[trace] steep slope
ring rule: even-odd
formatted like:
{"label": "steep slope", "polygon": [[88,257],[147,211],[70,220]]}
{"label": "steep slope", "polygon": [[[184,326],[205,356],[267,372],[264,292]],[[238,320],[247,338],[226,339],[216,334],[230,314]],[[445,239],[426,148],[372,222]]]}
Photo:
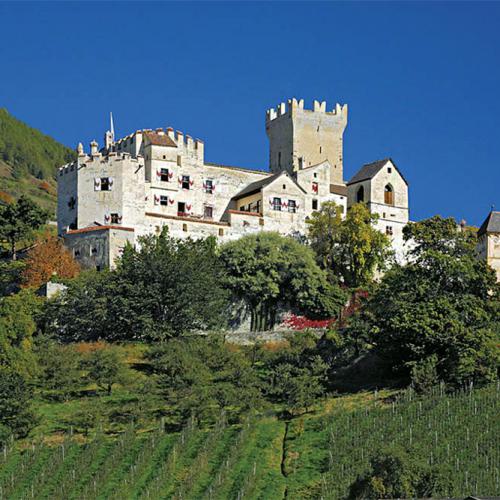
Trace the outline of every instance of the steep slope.
{"label": "steep slope", "polygon": [[6,109],[0,109],[0,200],[7,201],[12,197],[16,198],[22,194],[27,195],[41,205],[55,211],[56,197],[56,171],[58,167],[71,160],[75,153],[70,149],[36,129],[30,127],[21,121],[10,115]]}

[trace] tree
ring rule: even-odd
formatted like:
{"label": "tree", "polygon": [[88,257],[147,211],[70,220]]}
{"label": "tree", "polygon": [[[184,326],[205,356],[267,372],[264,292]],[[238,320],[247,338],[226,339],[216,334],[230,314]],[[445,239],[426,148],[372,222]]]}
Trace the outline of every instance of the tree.
{"label": "tree", "polygon": [[364,474],[358,477],[356,481],[351,485],[348,498],[352,500],[371,498],[406,498],[440,496],[447,496],[452,488],[451,474],[449,470],[426,466],[419,460],[402,449],[387,449],[370,460],[370,469]]}
{"label": "tree", "polygon": [[22,279],[24,287],[38,287],[50,280],[55,276],[59,278],[73,278],[79,274],[80,267],[71,254],[64,246],[60,239],[48,233],[46,233],[27,254],[26,265],[22,275]]}
{"label": "tree", "polygon": [[90,353],[85,363],[87,371],[87,379],[91,382],[96,384],[99,389],[106,391],[107,395],[111,394],[113,385],[122,382],[126,377],[126,369],[124,364],[119,357],[115,350],[106,348],[96,350]]}
{"label": "tree", "polygon": [[5,426],[15,435],[21,437],[26,436],[35,423],[35,417],[31,409],[31,405],[32,391],[23,375],[5,367],[0,367],[0,427]]}
{"label": "tree", "polygon": [[0,205],[0,238],[4,239],[8,243],[11,253],[12,260],[16,260],[17,256],[17,244],[22,240],[31,237],[34,231],[44,224],[49,219],[49,213],[24,196],[22,196],[14,203],[10,204]]}
{"label": "tree", "polygon": [[142,238],[138,249],[127,246],[115,270],[99,273],[85,273],[68,284],[68,288],[47,305],[46,323],[48,328],[66,341],[91,340],[162,340],[194,330],[210,330],[225,325],[229,305],[227,292],[222,285],[222,269],[217,255],[215,240],[211,238],[204,240],[179,240],[169,237],[166,229],[159,235]]}
{"label": "tree", "polygon": [[483,382],[495,379],[498,355],[495,345],[495,331],[498,321],[495,308],[498,303],[498,288],[493,271],[482,261],[476,258],[474,237],[468,233],[460,232],[454,220],[435,217],[409,226],[405,231],[406,240],[413,239],[412,261],[404,266],[396,266],[385,275],[376,291],[369,300],[362,315],[370,326],[372,343],[376,346],[376,352],[391,363],[395,371],[409,379],[411,371],[416,379],[438,379],[456,385],[472,381]]}
{"label": "tree", "polygon": [[259,234],[246,236],[222,246],[221,259],[226,270],[226,283],[236,297],[245,301],[249,308],[252,316],[252,326],[253,330],[270,328],[274,325],[276,309],[280,305],[290,306],[300,312],[314,318],[329,318],[336,315],[345,302],[345,297],[340,288],[330,283],[325,272],[320,269],[316,263],[313,252],[306,246],[289,237],[284,237],[276,233],[259,233]]}
{"label": "tree", "polygon": [[67,401],[72,391],[76,389],[81,381],[80,370],[80,357],[75,350],[73,346],[63,346],[50,339],[45,337],[38,338],[35,347],[35,354],[36,354],[40,371],[38,377],[38,383],[43,390],[47,391],[51,398],[56,399],[61,399]]}
{"label": "tree", "polygon": [[37,328],[35,318],[40,308],[41,299],[37,297],[30,291],[23,291],[17,294],[6,297],[0,298],[0,367],[11,369],[16,372],[29,379],[29,378],[36,376],[37,368],[36,358],[32,350],[33,340],[33,336]]}
{"label": "tree", "polygon": [[376,271],[384,269],[386,263],[390,255],[390,243],[386,235],[377,230],[374,225],[378,219],[378,215],[370,213],[365,204],[359,203],[352,206],[347,213],[345,219],[342,219],[342,207],[334,202],[327,202],[322,204],[321,209],[313,213],[308,221],[309,230],[308,235],[311,246],[316,253],[319,263],[337,277],[343,284],[352,289],[364,287],[372,281]]}

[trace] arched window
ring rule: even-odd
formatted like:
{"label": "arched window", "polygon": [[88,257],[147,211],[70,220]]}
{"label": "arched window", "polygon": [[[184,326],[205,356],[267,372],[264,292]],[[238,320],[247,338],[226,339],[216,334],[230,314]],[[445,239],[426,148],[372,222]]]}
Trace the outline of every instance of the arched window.
{"label": "arched window", "polygon": [[356,197],[356,201],[359,203],[364,202],[364,188],[362,185],[357,191]]}
{"label": "arched window", "polygon": [[384,203],[390,205],[394,205],[394,192],[392,186],[389,184],[385,186],[384,193]]}

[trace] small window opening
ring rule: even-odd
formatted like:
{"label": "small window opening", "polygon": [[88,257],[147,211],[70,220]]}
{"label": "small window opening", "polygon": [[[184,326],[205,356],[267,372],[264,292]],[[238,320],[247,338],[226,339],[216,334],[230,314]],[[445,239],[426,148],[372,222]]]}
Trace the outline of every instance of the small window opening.
{"label": "small window opening", "polygon": [[212,219],[213,217],[213,207],[211,206],[205,206],[204,209],[204,218],[208,219]]}
{"label": "small window opening", "polygon": [[313,199],[312,202],[312,209],[314,210],[318,210],[318,201],[317,199]]}
{"label": "small window opening", "polygon": [[160,195],[160,205],[164,206],[168,206],[168,196],[164,195]]}
{"label": "small window opening", "polygon": [[393,235],[393,230],[392,226],[386,226],[386,235],[391,236]]}
{"label": "small window opening", "polygon": [[111,217],[110,219],[112,224],[116,224],[120,223],[120,218],[118,213],[110,213]]}
{"label": "small window opening", "polygon": [[317,173],[312,174],[314,175],[314,178],[317,178]]}
{"label": "small window opening", "polygon": [[319,151],[321,155],[322,152],[322,147],[320,145]]}
{"label": "small window opening", "polygon": [[392,173],[392,168],[390,167],[388,167],[387,170],[388,173]]}
{"label": "small window opening", "polygon": [[281,167],[281,152],[278,152],[278,166]]}
{"label": "small window opening", "polygon": [[181,166],[182,162],[182,157],[183,156],[179,155],[177,157],[177,166]]}
{"label": "small window opening", "polygon": [[182,228],[183,232],[187,232],[188,230],[187,224],[183,224]]}
{"label": "small window opening", "polygon": [[103,177],[100,179],[101,191],[109,191],[110,189],[110,181],[109,177]]}
{"label": "small window opening", "polygon": [[209,194],[212,194],[213,192],[213,181],[208,179],[205,182],[205,192]]}
{"label": "small window opening", "polygon": [[288,200],[288,212],[292,213],[296,213],[296,201],[294,200]]}
{"label": "small window opening", "polygon": [[276,197],[274,198],[273,199],[273,210],[277,211],[281,211],[281,198]]}
{"label": "small window opening", "polygon": [[389,184],[385,186],[384,191],[384,203],[390,205],[394,205],[394,194],[392,186]]}
{"label": "small window opening", "polygon": [[163,182],[168,182],[169,180],[169,170],[166,168],[161,168],[160,173],[160,180]]}
{"label": "small window opening", "polygon": [[185,202],[178,202],[178,216],[186,216],[185,209],[186,211]]}
{"label": "small window opening", "polygon": [[364,188],[362,185],[357,191],[356,197],[356,201],[359,203],[364,202]]}
{"label": "small window opening", "polygon": [[286,184],[283,184],[283,190],[286,190]]}
{"label": "small window opening", "polygon": [[219,228],[218,233],[219,236],[223,236],[224,234],[224,230],[223,228]]}
{"label": "small window opening", "polygon": [[182,189],[186,189],[189,190],[190,188],[190,177],[187,175],[183,175],[182,178]]}

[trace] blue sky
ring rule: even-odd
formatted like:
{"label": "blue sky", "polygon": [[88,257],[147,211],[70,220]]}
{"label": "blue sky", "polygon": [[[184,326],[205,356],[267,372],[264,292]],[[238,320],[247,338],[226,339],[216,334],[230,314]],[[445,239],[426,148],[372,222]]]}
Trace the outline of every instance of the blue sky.
{"label": "blue sky", "polygon": [[114,113],[117,133],[122,136],[136,129],[170,126],[205,140],[207,161],[267,169],[268,145],[264,126],[265,110],[290,97],[304,98],[309,108],[314,98],[325,100],[330,108],[336,101],[349,104],[349,123],[344,137],[345,178],[349,179],[362,164],[390,155],[410,182],[411,218],[417,220],[437,213],[479,224],[494,204],[500,210],[500,3],[409,3],[312,3],[232,3],[88,2],[86,3],[0,3],[0,107],[6,107],[12,114],[72,147],[80,140],[87,143],[94,138],[101,142],[110,110]]}

